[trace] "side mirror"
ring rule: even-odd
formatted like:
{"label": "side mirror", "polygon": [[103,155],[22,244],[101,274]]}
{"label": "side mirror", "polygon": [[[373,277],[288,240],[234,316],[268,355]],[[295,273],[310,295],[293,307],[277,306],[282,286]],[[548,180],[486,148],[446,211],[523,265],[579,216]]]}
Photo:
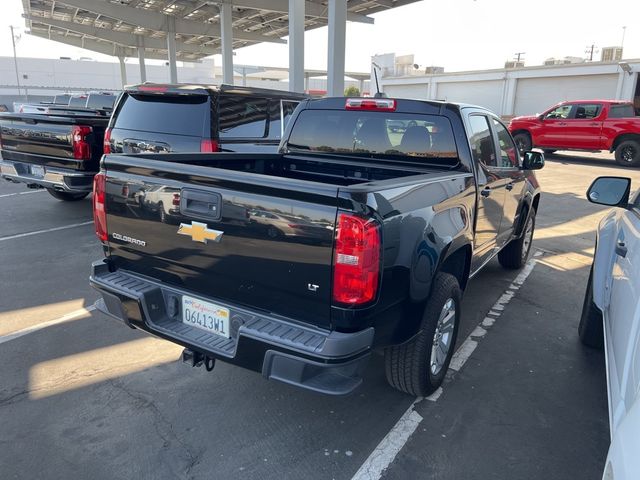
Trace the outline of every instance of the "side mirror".
{"label": "side mirror", "polygon": [[631,183],[631,179],[626,177],[611,177],[603,176],[595,179],[587,191],[587,199],[592,203],[609,206],[627,208],[629,201]]}
{"label": "side mirror", "polygon": [[544,156],[542,152],[534,151],[526,151],[523,155],[522,170],[538,170],[543,168],[545,164]]}
{"label": "side mirror", "polygon": [[537,116],[539,117],[538,118],[541,122],[544,121],[545,115],[546,114],[541,114]]}

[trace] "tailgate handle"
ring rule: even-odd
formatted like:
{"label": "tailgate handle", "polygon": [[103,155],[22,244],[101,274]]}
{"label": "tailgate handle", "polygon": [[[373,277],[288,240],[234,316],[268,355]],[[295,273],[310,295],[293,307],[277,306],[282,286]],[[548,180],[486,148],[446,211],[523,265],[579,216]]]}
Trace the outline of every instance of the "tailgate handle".
{"label": "tailgate handle", "polygon": [[180,212],[182,215],[209,220],[219,220],[221,217],[221,207],[222,203],[220,194],[211,192],[207,192],[196,190],[182,189],[180,199]]}

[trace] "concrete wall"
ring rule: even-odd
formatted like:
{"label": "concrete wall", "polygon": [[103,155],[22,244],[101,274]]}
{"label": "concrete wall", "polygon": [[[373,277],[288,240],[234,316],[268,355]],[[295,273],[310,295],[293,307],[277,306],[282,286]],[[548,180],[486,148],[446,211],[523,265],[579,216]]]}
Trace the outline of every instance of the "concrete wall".
{"label": "concrete wall", "polygon": [[403,77],[386,76],[380,79],[381,88],[390,96],[412,98],[442,100],[480,105],[506,117],[540,112],[558,102],[566,100],[593,99],[620,99],[634,101],[636,83],[638,79],[640,68],[640,60],[626,60],[632,70],[631,74],[625,73],[617,63],[604,63],[598,62],[566,65],[527,67],[526,68],[447,73],[432,75],[414,75]]}

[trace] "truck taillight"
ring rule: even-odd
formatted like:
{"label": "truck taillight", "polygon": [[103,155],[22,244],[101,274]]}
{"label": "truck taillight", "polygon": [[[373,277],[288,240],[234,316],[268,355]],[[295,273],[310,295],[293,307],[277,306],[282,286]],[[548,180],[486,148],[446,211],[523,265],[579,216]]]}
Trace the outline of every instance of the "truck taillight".
{"label": "truck taillight", "polygon": [[91,146],[87,138],[93,131],[91,127],[87,126],[74,126],[72,130],[72,145],[74,158],[80,160],[87,160],[91,159]]}
{"label": "truck taillight", "polygon": [[347,98],[345,105],[345,110],[361,110],[384,111],[396,111],[396,100],[392,99],[373,98]]}
{"label": "truck taillight", "polygon": [[219,150],[219,146],[217,141],[216,140],[208,139],[204,139],[204,137],[201,141],[200,150],[202,152],[218,152]]}
{"label": "truck taillight", "polygon": [[380,255],[381,243],[379,227],[375,221],[369,220],[350,214],[340,213],[338,217],[333,267],[333,299],[336,303],[353,306],[365,304],[375,299],[378,287],[380,268]]}
{"label": "truck taillight", "polygon": [[108,238],[106,220],[106,194],[105,190],[106,184],[106,176],[104,172],[100,172],[94,176],[93,185],[93,212],[95,231],[97,236],[102,242],[106,242]]}
{"label": "truck taillight", "polygon": [[173,192],[172,205],[175,206],[179,206],[180,204],[180,193],[176,192],[174,194]]}
{"label": "truck taillight", "polygon": [[107,128],[105,131],[104,137],[103,148],[103,154],[107,154],[111,153],[111,146],[110,142],[111,138],[111,128]]}

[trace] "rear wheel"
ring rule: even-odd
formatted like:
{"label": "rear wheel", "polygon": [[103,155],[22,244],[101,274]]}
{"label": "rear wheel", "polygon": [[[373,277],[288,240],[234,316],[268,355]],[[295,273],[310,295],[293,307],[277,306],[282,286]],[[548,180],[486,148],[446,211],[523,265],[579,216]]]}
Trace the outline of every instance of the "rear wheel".
{"label": "rear wheel", "polygon": [[498,259],[502,267],[509,269],[520,269],[526,262],[530,252],[532,244],[535,227],[535,209],[529,216],[525,225],[523,233],[520,238],[514,239],[501,250],[498,255]]}
{"label": "rear wheel", "polygon": [[513,138],[519,151],[522,153],[531,150],[532,146],[531,136],[527,133],[517,133]]}
{"label": "rear wheel", "polygon": [[88,196],[90,192],[77,193],[67,192],[63,192],[48,188],[47,189],[48,193],[55,198],[59,200],[66,201],[78,201],[83,199]]}
{"label": "rear wheel", "polygon": [[604,349],[604,343],[603,320],[602,313],[593,302],[593,265],[592,265],[586,289],[581,317],[578,329],[579,338],[583,344],[593,348]]}
{"label": "rear wheel", "polygon": [[633,140],[628,140],[620,143],[615,151],[615,161],[620,165],[628,167],[635,167],[640,166],[640,142]]}
{"label": "rear wheel", "polygon": [[431,394],[441,385],[449,366],[454,349],[461,313],[461,292],[457,279],[450,274],[440,273],[435,277],[432,293],[425,306],[420,331],[413,339],[401,345],[385,348],[385,370],[387,380],[391,386],[410,395],[423,396]]}

